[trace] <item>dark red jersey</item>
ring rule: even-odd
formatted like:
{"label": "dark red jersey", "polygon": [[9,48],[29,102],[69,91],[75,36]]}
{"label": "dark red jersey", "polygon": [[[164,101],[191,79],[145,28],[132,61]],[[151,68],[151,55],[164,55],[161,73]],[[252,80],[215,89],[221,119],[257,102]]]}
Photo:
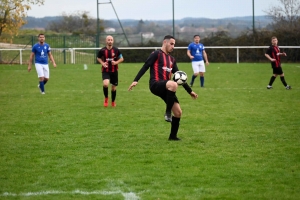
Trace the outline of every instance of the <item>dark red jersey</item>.
{"label": "dark red jersey", "polygon": [[105,47],[99,50],[97,57],[101,59],[102,59],[103,62],[107,62],[108,66],[109,67],[105,68],[102,65],[102,72],[114,72],[118,70],[118,65],[112,65],[111,61],[117,61],[120,57],[121,53],[119,49],[115,47],[112,47],[112,49],[107,49],[107,47]]}
{"label": "dark red jersey", "polygon": [[175,59],[175,58],[170,55],[165,53],[161,50],[157,50],[153,52],[152,52],[138,73],[134,80],[135,81],[139,81],[139,80],[150,67],[150,78],[149,82],[150,84],[154,82],[166,80],[170,80],[173,72],[174,73],[179,70],[178,69]]}
{"label": "dark red jersey", "polygon": [[280,50],[278,46],[274,46],[272,45],[267,49],[266,54],[267,54],[272,58],[277,60],[275,62],[271,62],[272,67],[281,67],[280,57],[279,52],[280,54]]}

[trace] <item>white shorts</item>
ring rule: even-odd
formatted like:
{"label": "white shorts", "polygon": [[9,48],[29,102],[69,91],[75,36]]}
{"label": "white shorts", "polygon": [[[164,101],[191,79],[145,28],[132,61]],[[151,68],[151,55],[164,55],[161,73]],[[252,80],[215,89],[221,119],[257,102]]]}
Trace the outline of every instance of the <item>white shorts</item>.
{"label": "white shorts", "polygon": [[201,61],[196,61],[192,62],[192,66],[194,74],[201,72],[205,72],[205,65],[203,60]]}
{"label": "white shorts", "polygon": [[49,65],[47,64],[43,64],[35,63],[35,66],[39,79],[40,77],[49,78],[50,74],[49,69]]}

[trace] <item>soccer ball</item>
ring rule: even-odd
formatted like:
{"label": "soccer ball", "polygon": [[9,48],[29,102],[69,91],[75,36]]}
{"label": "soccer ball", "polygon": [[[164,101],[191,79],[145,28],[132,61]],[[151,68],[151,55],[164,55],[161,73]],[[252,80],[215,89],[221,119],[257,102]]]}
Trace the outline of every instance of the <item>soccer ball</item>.
{"label": "soccer ball", "polygon": [[179,85],[181,85],[187,82],[187,74],[185,72],[181,71],[178,71],[174,73],[173,80]]}

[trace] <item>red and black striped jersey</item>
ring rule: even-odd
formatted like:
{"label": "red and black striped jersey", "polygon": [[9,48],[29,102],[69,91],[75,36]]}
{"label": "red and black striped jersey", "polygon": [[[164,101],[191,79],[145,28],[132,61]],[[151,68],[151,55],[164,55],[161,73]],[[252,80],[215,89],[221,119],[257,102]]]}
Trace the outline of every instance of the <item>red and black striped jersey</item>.
{"label": "red and black striped jersey", "polygon": [[280,50],[278,46],[274,46],[272,45],[267,49],[266,54],[267,54],[272,58],[277,60],[275,62],[271,62],[271,63],[273,67],[279,67],[281,66],[280,57],[279,52],[280,54]]}
{"label": "red and black striped jersey", "polygon": [[138,73],[134,80],[135,81],[139,81],[139,80],[150,67],[150,78],[149,82],[150,84],[154,82],[166,80],[170,80],[173,72],[174,73],[179,70],[178,69],[176,62],[174,57],[168,54],[167,54],[161,50],[156,50],[150,54],[143,66]]}
{"label": "red and black striped jersey", "polygon": [[114,72],[118,70],[118,65],[112,65],[111,61],[116,61],[120,58],[119,57],[121,54],[120,50],[116,47],[112,47],[111,49],[106,48],[108,47],[103,47],[98,53],[97,57],[101,59],[103,62],[107,62],[109,67],[105,68],[102,65],[102,72]]}

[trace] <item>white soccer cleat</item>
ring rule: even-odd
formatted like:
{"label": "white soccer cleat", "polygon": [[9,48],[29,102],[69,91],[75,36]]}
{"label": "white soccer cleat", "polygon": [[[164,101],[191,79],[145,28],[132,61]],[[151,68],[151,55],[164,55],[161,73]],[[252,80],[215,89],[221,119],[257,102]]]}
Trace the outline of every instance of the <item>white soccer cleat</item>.
{"label": "white soccer cleat", "polygon": [[268,89],[272,89],[272,86],[268,85],[267,88]]}

